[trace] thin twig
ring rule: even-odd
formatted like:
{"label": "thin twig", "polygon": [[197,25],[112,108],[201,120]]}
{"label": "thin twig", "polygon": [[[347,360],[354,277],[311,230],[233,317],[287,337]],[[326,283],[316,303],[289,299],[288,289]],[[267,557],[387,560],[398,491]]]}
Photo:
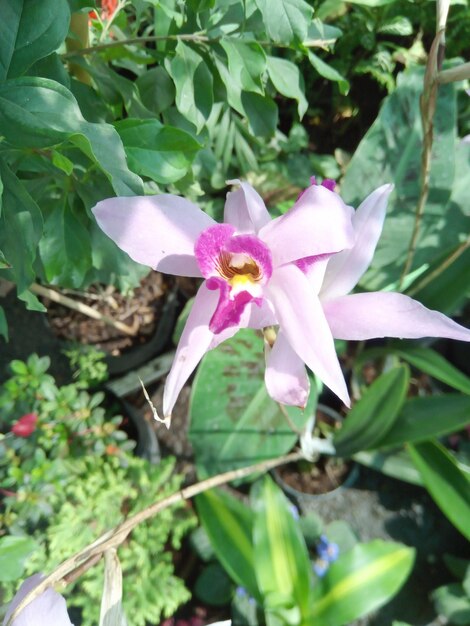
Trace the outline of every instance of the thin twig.
{"label": "thin twig", "polygon": [[153,517],[163,510],[173,505],[191,498],[203,492],[230,482],[262,471],[266,471],[287,463],[297,461],[303,458],[302,452],[294,452],[278,458],[265,461],[246,467],[229,471],[210,478],[183,489],[161,500],[156,502],[129,518],[113,529],[105,533],[83,549],[62,563],[50,574],[43,579],[31,592],[27,594],[13,612],[5,626],[10,626],[24,608],[43,593],[47,588],[52,587],[61,581],[67,583],[68,580],[74,579],[74,573],[79,569],[81,574],[97,562],[96,557],[111,548],[116,548],[125,541],[131,531],[138,525]]}
{"label": "thin twig", "polygon": [[464,242],[455,250],[434,270],[428,274],[410,290],[405,293],[410,296],[414,295],[430,283],[441,274],[460,257],[463,252],[470,248],[470,238],[469,238]]}
{"label": "thin twig", "polygon": [[54,290],[35,283],[34,283],[28,288],[34,293],[40,296],[45,297],[68,308],[75,310],[89,317],[100,321],[109,326],[113,327],[117,330],[129,336],[134,336],[137,334],[138,328],[130,326],[101,313],[87,305],[67,297]]}

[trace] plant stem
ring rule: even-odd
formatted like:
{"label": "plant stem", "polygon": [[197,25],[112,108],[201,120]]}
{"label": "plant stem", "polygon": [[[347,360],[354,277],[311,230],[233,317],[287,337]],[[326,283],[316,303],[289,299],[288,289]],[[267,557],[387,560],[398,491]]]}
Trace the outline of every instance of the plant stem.
{"label": "plant stem", "polygon": [[277,458],[265,461],[246,467],[229,471],[207,479],[183,489],[163,499],[152,504],[104,534],[80,551],[62,563],[50,574],[43,579],[31,592],[27,594],[13,612],[5,626],[10,626],[22,610],[47,589],[61,582],[66,583],[75,579],[74,573],[79,570],[81,575],[99,560],[97,557],[102,555],[106,550],[117,547],[125,541],[131,531],[138,525],[153,517],[163,510],[173,505],[191,498],[208,490],[261,471],[266,471],[287,463],[304,459],[302,452],[294,452]]}
{"label": "plant stem", "polygon": [[30,286],[31,291],[36,294],[49,299],[62,305],[79,312],[89,317],[100,321],[107,325],[113,327],[120,332],[130,336],[135,336],[137,333],[137,328],[130,327],[122,322],[113,319],[106,315],[104,315],[87,305],[67,297],[54,290],[35,283]]}

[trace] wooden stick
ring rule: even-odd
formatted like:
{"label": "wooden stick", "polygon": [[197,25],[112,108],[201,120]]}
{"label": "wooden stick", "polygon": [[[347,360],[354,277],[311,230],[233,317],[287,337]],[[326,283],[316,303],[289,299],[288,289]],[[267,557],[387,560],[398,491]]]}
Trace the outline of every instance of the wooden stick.
{"label": "wooden stick", "polygon": [[69,298],[54,290],[35,283],[33,283],[29,288],[33,293],[47,298],[64,306],[79,312],[89,317],[100,321],[109,326],[113,327],[120,332],[130,336],[136,336],[137,332],[137,328],[130,327],[130,326],[114,319],[97,311],[91,307],[78,301]]}

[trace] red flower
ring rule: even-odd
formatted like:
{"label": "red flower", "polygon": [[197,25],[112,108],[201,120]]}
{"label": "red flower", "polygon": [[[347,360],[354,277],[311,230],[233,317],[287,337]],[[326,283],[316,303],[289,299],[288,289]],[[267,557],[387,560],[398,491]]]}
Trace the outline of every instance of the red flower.
{"label": "red flower", "polygon": [[[117,7],[118,0],[101,0],[101,20],[109,20],[113,15]],[[90,19],[98,19],[97,11],[93,10],[88,13]]]}
{"label": "red flower", "polygon": [[36,425],[38,418],[36,414],[32,413],[21,416],[14,424],[11,429],[12,433],[19,437],[28,438],[36,429]]}

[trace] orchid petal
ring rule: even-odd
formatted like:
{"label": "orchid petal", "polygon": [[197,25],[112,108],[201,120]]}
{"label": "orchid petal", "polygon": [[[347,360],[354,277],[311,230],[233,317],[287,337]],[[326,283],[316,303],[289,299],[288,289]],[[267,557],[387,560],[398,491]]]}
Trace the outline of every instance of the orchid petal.
{"label": "orchid petal", "polygon": [[282,331],[280,330],[277,335],[276,340],[272,349],[267,348],[267,361],[265,373],[265,382],[268,393],[275,401],[286,405],[295,406],[303,408],[306,406],[310,389],[310,384],[303,361],[299,357],[290,345]]}
{"label": "orchid petal", "polygon": [[346,385],[336,353],[333,338],[322,309],[318,298],[311,288],[308,280],[302,272],[294,265],[287,265],[275,270],[268,286],[268,292],[281,328],[292,348],[305,363],[345,404],[349,405],[349,397]]}
{"label": "orchid petal", "polygon": [[[62,596],[51,588],[47,588],[43,593],[29,603],[19,614],[13,621],[11,626],[73,626],[68,615],[65,600]],[[44,577],[40,574],[35,574],[24,581],[11,602],[9,606],[3,622],[3,626],[7,624],[14,611],[25,597],[34,589],[35,589]]]}
{"label": "orchid petal", "polygon": [[239,189],[233,192],[228,192],[224,212],[224,222],[231,224],[235,227],[238,233],[255,234],[266,224],[272,220],[261,197],[252,186],[247,183],[236,180],[231,180],[226,183],[234,185],[240,185]]}
{"label": "orchid petal", "polygon": [[260,231],[259,235],[272,251],[274,265],[279,266],[303,258],[318,255],[336,253],[353,245],[354,241],[354,232],[351,220],[353,213],[353,209],[345,204],[338,195],[322,186],[311,186],[301,196],[290,211],[266,224]]}
{"label": "orchid petal", "polygon": [[377,243],[381,234],[386,213],[386,209],[389,196],[393,189],[393,185],[389,184],[380,187],[370,194],[361,204],[353,216],[352,221],[355,233],[355,242],[353,248],[341,252],[331,257],[327,267],[321,291],[322,297],[331,298],[347,294],[354,288],[371,263]]}
{"label": "orchid petal", "polygon": [[172,367],[166,380],[163,401],[163,412],[164,418],[169,418],[180,391],[194,370],[205,353],[210,349],[214,336],[209,327],[209,323],[216,308],[219,296],[217,291],[210,291],[204,282],[198,291],[178,344]]}
{"label": "orchid petal", "polygon": [[100,227],[111,239],[135,261],[151,267],[162,272],[178,275],[200,277],[201,273],[194,255],[194,244],[202,231],[215,224],[214,220],[206,214],[196,205],[178,196],[163,194],[163,195],[114,198],[101,201],[94,207],[93,212]]}
{"label": "orchid petal", "polygon": [[392,292],[373,292],[349,295],[322,302],[327,320],[335,338],[347,340],[365,340],[374,338],[393,337],[412,339],[427,337],[439,337],[466,341],[470,341],[470,331],[439,312],[428,309],[419,302],[405,295]]}

